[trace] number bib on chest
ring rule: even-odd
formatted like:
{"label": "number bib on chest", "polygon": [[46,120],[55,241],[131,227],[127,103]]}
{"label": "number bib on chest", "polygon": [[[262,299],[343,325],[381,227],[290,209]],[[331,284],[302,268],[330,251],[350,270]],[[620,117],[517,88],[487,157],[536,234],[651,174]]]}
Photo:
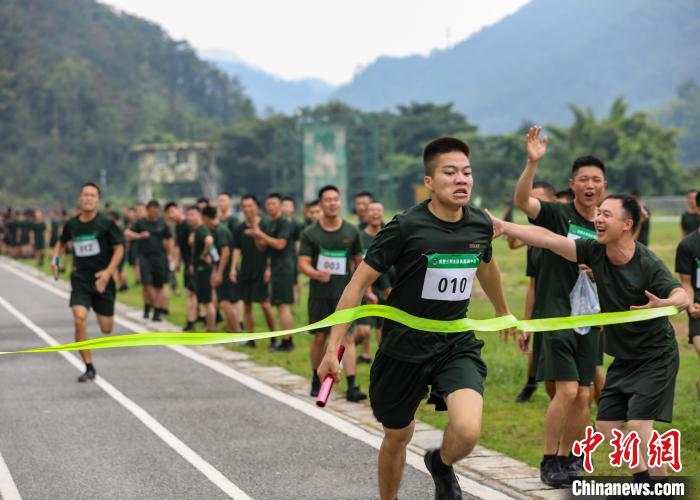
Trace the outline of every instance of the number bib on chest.
{"label": "number bib on chest", "polygon": [[327,271],[334,275],[345,275],[347,270],[347,252],[344,250],[331,250],[321,249],[317,261],[316,269],[320,271]]}
{"label": "number bib on chest", "polygon": [[96,234],[84,234],[75,237],[73,241],[74,252],[77,257],[88,257],[98,255],[101,249]]}
{"label": "number bib on chest", "polygon": [[576,240],[581,238],[586,239],[596,239],[597,235],[596,231],[580,226],[570,223],[567,238],[574,240]]}
{"label": "number bib on chest", "polygon": [[459,301],[469,299],[475,274],[480,262],[479,256],[474,254],[433,254],[428,256],[428,262],[421,297],[424,299],[450,301]]}

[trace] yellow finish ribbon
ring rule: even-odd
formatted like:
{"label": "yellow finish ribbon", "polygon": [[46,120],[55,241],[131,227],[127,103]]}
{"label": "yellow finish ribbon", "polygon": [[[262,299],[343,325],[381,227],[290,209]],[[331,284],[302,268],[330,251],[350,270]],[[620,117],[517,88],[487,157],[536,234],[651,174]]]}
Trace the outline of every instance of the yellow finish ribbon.
{"label": "yellow finish ribbon", "polygon": [[198,345],[242,342],[292,334],[351,322],[364,317],[380,317],[391,320],[417,330],[433,332],[454,333],[472,330],[483,332],[495,332],[512,328],[532,332],[538,331],[543,332],[589,326],[599,326],[642,321],[674,315],[679,312],[674,306],[568,317],[520,320],[511,315],[482,320],[466,318],[448,321],[428,319],[415,316],[394,307],[383,305],[363,305],[353,308],[337,311],[320,321],[306,326],[285,330],[254,333],[206,333],[154,332],[122,335],[100,338],[54,346],[0,353],[6,354],[32,353],[127,347],[177,345]]}

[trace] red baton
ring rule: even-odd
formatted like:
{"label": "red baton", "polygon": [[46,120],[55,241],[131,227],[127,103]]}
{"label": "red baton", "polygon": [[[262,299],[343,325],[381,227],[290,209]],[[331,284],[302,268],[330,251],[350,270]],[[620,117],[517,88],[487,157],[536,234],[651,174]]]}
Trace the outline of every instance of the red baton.
{"label": "red baton", "polygon": [[[316,405],[320,407],[325,407],[331,391],[334,381],[332,374],[327,374],[322,382],[320,390],[318,395],[316,399]],[[344,353],[345,347],[342,345],[340,345],[338,351],[338,361],[341,361]]]}

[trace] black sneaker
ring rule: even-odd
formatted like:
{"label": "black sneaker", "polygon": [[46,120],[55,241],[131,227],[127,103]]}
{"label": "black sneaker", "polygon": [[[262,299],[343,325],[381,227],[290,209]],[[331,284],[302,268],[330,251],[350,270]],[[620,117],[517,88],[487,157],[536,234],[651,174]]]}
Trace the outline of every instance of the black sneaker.
{"label": "black sneaker", "polygon": [[118,292],[123,292],[128,290],[128,285],[124,284],[118,288]]}
{"label": "black sneaker", "polygon": [[278,346],[278,342],[276,338],[274,337],[270,339],[269,349],[272,350],[277,350]]}
{"label": "black sneaker", "polygon": [[563,470],[559,461],[542,462],[540,466],[540,478],[543,483],[551,487],[567,487],[571,486],[568,474]]}
{"label": "black sneaker", "polygon": [[161,310],[157,308],[153,311],[152,321],[157,322],[158,322],[162,321],[161,314]]}
{"label": "black sneaker", "polygon": [[94,380],[94,379],[96,375],[96,371],[92,370],[87,370],[79,377],[78,378],[78,382],[82,383]]}
{"label": "black sneaker", "polygon": [[191,332],[195,331],[195,323],[189,320],[183,328],[183,332]]}
{"label": "black sneaker", "polygon": [[256,346],[256,344],[254,340],[248,340],[244,345],[248,347],[255,348]]}
{"label": "black sneaker", "polygon": [[216,318],[215,320],[217,324],[223,322],[224,320],[223,316],[222,316],[220,311],[218,309],[216,312]]}
{"label": "black sneaker", "polygon": [[360,364],[371,364],[372,360],[372,358],[370,357],[366,357],[362,355],[359,355],[357,358],[357,363]]}
{"label": "black sneaker", "polygon": [[367,394],[366,394],[360,390],[359,386],[354,386],[348,389],[346,393],[346,399],[351,402],[358,402],[367,399]]}
{"label": "black sneaker", "polygon": [[570,482],[573,483],[574,480],[581,479],[582,475],[583,468],[582,457],[576,456],[572,456],[563,459],[561,465],[562,470],[566,473]]}
{"label": "black sneaker", "polygon": [[290,341],[284,340],[273,349],[278,352],[290,352],[294,350],[294,346]]}
{"label": "black sneaker", "polygon": [[460,500],[463,498],[461,489],[453,470],[445,474],[438,474],[433,472],[432,465],[433,455],[440,452],[438,449],[427,451],[424,457],[424,464],[431,475],[435,484],[435,500]]}
{"label": "black sneaker", "polygon": [[151,306],[147,305],[143,307],[145,308],[144,309],[143,317],[144,319],[148,319],[150,318]]}
{"label": "black sneaker", "polygon": [[537,383],[533,384],[526,384],[521,391],[516,397],[515,402],[520,403],[526,402],[530,400],[532,395],[537,389]]}
{"label": "black sneaker", "polygon": [[321,383],[315,376],[312,380],[312,382],[310,392],[310,396],[314,398],[315,398],[319,395]]}
{"label": "black sneaker", "polygon": [[198,316],[195,322],[198,322],[206,325],[207,322],[206,317],[207,316]]}

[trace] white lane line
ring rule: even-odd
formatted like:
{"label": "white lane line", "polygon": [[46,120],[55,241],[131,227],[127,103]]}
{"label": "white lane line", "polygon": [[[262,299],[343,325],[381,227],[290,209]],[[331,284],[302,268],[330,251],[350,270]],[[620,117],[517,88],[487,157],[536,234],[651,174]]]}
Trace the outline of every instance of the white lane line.
{"label": "white lane line", "polygon": [[21,500],[21,496],[6,464],[3,458],[2,454],[0,454],[0,497],[4,500]]}
{"label": "white lane line", "polygon": [[[234,484],[220,472],[173,434],[146,411],[135,403],[105,379],[98,375],[93,382],[97,385],[132,414],[157,436],[231,498],[245,500],[250,500],[250,497]],[[0,304],[28,328],[49,345],[61,345],[57,341],[13,306],[0,295]],[[80,372],[84,371],[84,364],[75,357],[65,352],[57,352]]]}
{"label": "white lane line", "polygon": [[[354,439],[358,440],[378,450],[381,444],[381,438],[331,413],[268,385],[225,364],[202,355],[191,349],[183,346],[167,346],[168,348],[233,380],[263,395],[282,403],[319,421]],[[456,474],[460,485],[465,492],[480,498],[497,500],[514,498],[499,491],[460,474]],[[61,297],[67,298],[69,294],[32,276],[26,275],[8,265],[3,263],[0,267]],[[414,451],[407,450],[406,463],[425,474],[429,474],[424,465],[423,457]],[[120,325],[134,332],[139,333],[144,331],[142,326],[115,314],[115,322]]]}

